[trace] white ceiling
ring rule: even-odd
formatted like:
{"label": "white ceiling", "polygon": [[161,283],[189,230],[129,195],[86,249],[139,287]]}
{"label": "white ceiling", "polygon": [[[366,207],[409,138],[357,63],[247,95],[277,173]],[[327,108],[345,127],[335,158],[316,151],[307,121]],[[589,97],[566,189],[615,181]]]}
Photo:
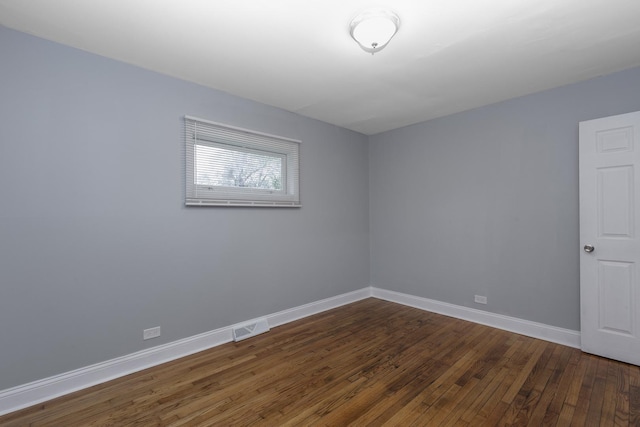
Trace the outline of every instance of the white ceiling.
{"label": "white ceiling", "polygon": [[[311,117],[369,135],[484,105],[640,65],[640,0],[210,0],[0,0],[0,24],[14,29]],[[362,51],[349,35],[349,22],[360,12],[371,7],[388,7],[400,16],[400,30],[384,50],[372,56]]]}

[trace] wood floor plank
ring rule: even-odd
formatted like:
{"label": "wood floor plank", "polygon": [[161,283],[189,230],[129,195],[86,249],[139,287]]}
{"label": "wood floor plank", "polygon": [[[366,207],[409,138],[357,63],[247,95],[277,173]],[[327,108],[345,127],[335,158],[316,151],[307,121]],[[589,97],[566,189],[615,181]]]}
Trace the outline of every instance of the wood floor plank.
{"label": "wood floor plank", "polygon": [[[500,420],[500,424],[507,425],[526,425],[531,407],[530,395],[533,389],[537,379],[541,372],[544,372],[544,367],[550,358],[553,351],[553,347],[547,343],[535,341],[536,348],[532,358],[528,360],[525,366],[526,369],[521,372],[518,378],[518,381],[513,383],[512,386],[505,395],[508,399],[503,398],[503,402],[510,402],[509,408]],[[514,385],[520,387],[514,391]]]}
{"label": "wood floor plank", "polygon": [[468,370],[471,365],[475,362],[477,356],[475,351],[469,351],[441,375],[436,378],[409,401],[399,408],[393,408],[394,412],[386,421],[388,425],[408,425],[423,414],[424,411],[429,408],[428,398],[431,394],[435,393],[442,388],[446,388],[445,384],[450,387],[457,386],[460,393],[460,386],[455,383],[458,377]]}
{"label": "wood floor plank", "polygon": [[605,402],[611,402],[613,416],[610,425],[615,426],[627,426],[629,423],[629,366],[621,363],[613,362],[609,368],[606,390]]}
{"label": "wood floor plank", "polygon": [[376,299],[367,299],[275,328],[268,333],[237,343],[230,343],[0,417],[1,426],[173,426],[362,426],[457,426],[462,427],[522,425],[541,426],[640,426],[640,368],[583,353],[575,349]]}
{"label": "wood floor plank", "polygon": [[504,368],[498,371],[496,375],[484,377],[487,379],[486,384],[483,384],[482,388],[478,387],[478,392],[476,398],[466,410],[462,413],[461,418],[464,421],[471,423],[476,414],[496,391],[507,375],[507,370]]}
{"label": "wood floor plank", "polygon": [[561,362],[560,366],[567,366],[559,372],[560,376],[555,393],[551,396],[551,400],[546,411],[543,422],[544,425],[556,425],[560,423],[560,417],[571,387],[580,357],[580,351],[569,347],[563,347],[566,359]]}
{"label": "wood floor plank", "polygon": [[524,365],[521,361],[522,349],[525,343],[524,337],[518,337],[518,339],[513,340],[508,351],[504,354],[505,360],[504,364],[497,364],[496,368],[501,367],[506,370],[506,374],[503,380],[474,416],[470,423],[472,425],[497,425],[499,421],[510,407],[501,400],[507,391],[508,391],[512,384],[518,369],[513,367]]}
{"label": "wood floor plank", "polygon": [[556,347],[552,358],[548,363],[545,369],[545,374],[534,388],[534,392],[537,397],[537,402],[533,406],[527,426],[536,427],[542,425],[554,425],[556,422],[556,417],[549,411],[549,407],[557,392],[563,372],[562,367],[568,365],[569,353],[564,347]]}
{"label": "wood floor plank", "polygon": [[606,384],[609,360],[602,358],[598,360],[598,362],[594,382],[591,395],[589,401],[587,416],[585,425],[590,426],[598,426],[602,423],[607,423],[606,414],[602,410],[604,402],[604,395]]}
{"label": "wood floor plank", "polygon": [[557,421],[556,426],[560,427],[564,426],[568,426],[572,425],[572,422],[575,411],[575,406],[567,404],[563,404],[560,414]]}
{"label": "wood floor plank", "polygon": [[532,345],[535,349],[528,360],[525,365],[513,381],[509,389],[502,398],[502,401],[508,404],[512,403],[530,374],[535,365],[539,362],[539,360],[546,348],[547,344],[544,342],[533,341]]}
{"label": "wood floor plank", "polygon": [[636,366],[629,366],[629,426],[640,426],[640,367]]}
{"label": "wood floor plank", "polygon": [[[509,366],[512,358],[520,348],[522,341],[517,339],[504,342],[508,346],[504,347],[498,346],[491,350],[494,356],[493,358],[483,358],[485,363],[480,370],[484,373],[477,378],[488,378],[495,382],[497,378],[502,378],[502,381],[498,381],[496,387],[484,402],[478,401],[474,402],[478,408],[471,422],[472,425],[477,425],[485,423],[487,418],[491,415],[497,415],[495,411],[506,410],[506,405],[500,405],[502,398],[510,386],[513,377],[512,370]],[[442,418],[439,413],[434,419],[439,423]],[[488,371],[486,370],[488,361],[491,361],[491,366]],[[501,376],[499,371],[504,371],[505,375]],[[451,399],[455,401],[458,399]],[[463,414],[463,417],[467,414]]]}
{"label": "wood floor plank", "polygon": [[596,374],[597,367],[599,358],[592,355],[583,355],[586,360],[586,365],[583,376],[579,379],[581,382],[581,386],[576,400],[574,416],[571,421],[571,427],[583,427],[586,425],[587,421],[588,410]]}

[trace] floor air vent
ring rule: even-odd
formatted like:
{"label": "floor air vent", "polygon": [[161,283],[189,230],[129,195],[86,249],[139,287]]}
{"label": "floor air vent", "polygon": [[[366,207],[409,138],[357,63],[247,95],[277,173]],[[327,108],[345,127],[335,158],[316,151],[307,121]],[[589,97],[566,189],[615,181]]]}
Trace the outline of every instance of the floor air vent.
{"label": "floor air vent", "polygon": [[270,329],[268,322],[266,318],[260,318],[241,325],[235,326],[233,329],[233,337],[235,342],[240,341],[265,332],[269,331]]}

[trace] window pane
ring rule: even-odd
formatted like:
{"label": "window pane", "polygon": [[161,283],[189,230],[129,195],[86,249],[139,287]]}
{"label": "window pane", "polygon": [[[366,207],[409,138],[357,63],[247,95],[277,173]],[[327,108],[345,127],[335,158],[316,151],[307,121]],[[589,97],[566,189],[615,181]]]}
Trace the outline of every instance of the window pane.
{"label": "window pane", "polygon": [[300,198],[300,149],[301,141],[228,126],[193,117],[185,116],[185,140],[186,178],[185,205],[190,206],[238,206],[301,207]]}
{"label": "window pane", "polygon": [[239,188],[252,188],[279,191],[283,190],[283,156],[259,153],[215,146],[195,144],[195,155],[196,173],[194,177],[196,185],[232,187]]}

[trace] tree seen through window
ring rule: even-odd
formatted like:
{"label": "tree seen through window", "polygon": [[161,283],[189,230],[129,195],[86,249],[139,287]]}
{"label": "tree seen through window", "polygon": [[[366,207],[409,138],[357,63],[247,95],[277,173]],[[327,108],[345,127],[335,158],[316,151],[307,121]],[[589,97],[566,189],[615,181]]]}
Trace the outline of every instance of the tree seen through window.
{"label": "tree seen through window", "polygon": [[282,191],[283,177],[283,157],[276,154],[271,155],[236,149],[196,144],[195,160],[196,164],[195,185],[218,186],[242,188],[251,188],[278,191]]}

